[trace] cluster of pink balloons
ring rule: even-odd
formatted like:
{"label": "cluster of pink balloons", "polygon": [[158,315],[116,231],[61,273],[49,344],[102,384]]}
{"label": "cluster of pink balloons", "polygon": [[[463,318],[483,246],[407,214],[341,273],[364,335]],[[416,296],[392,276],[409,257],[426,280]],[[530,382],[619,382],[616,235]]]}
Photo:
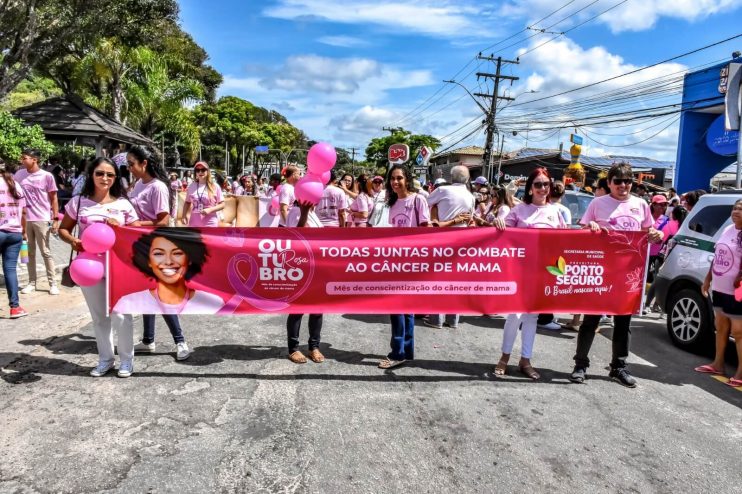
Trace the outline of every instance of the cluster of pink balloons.
{"label": "cluster of pink balloons", "polygon": [[337,157],[335,149],[331,144],[323,142],[318,142],[310,148],[307,157],[307,163],[308,167],[307,174],[296,183],[295,188],[295,196],[298,201],[311,203],[316,205],[320,200],[323,194],[325,186],[330,181],[330,170],[334,167]]}
{"label": "cluster of pink balloons", "polygon": [[106,224],[102,223],[94,223],[86,228],[82,235],[81,239],[84,251],[75,258],[70,265],[70,274],[74,282],[80,286],[91,286],[96,284],[102,280],[105,274],[105,259],[104,254],[113,247],[115,240],[115,234],[112,228]]}

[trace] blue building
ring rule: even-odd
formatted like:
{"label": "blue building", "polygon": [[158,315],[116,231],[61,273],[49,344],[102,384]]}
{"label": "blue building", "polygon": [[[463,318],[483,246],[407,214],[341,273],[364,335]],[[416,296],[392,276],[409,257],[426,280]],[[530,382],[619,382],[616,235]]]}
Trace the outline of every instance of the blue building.
{"label": "blue building", "polygon": [[[675,187],[680,193],[697,189],[708,189],[711,178],[736,161],[738,131],[724,131],[724,100],[728,79],[725,73],[729,62],[725,62],[709,68],[686,74],[684,79],[682,105],[683,111],[680,124],[675,174]],[[730,61],[742,64],[742,57]]]}

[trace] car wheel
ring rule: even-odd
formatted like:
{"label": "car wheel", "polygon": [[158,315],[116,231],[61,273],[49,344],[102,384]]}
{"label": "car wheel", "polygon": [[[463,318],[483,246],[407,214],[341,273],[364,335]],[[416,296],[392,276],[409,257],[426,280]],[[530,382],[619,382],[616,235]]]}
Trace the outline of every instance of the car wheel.
{"label": "car wheel", "polygon": [[674,294],[671,298],[667,315],[667,330],[674,345],[688,351],[705,354],[714,349],[714,334],[713,319],[709,309],[709,305],[707,301],[698,290],[687,288]]}

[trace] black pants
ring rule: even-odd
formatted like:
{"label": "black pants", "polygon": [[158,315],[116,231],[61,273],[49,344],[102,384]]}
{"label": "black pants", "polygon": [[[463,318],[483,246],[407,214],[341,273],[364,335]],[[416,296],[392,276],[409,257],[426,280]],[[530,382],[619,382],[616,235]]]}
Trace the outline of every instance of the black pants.
{"label": "black pants", "polygon": [[[612,359],[610,365],[612,369],[622,368],[626,367],[626,360],[629,353],[631,330],[630,332],[631,315],[613,315],[614,325],[612,343]],[[594,339],[601,315],[585,315],[579,330],[577,341],[577,349],[574,358],[576,366],[588,368],[590,363],[589,356],[589,352]]]}
{"label": "black pants", "polygon": [[[300,327],[303,314],[289,314],[287,320],[287,330],[288,350],[290,354],[298,350],[299,344],[299,339]],[[323,321],[322,314],[309,314],[309,330],[308,351],[319,348],[320,340],[320,335]]]}
{"label": "black pants", "polygon": [[554,321],[554,314],[539,314],[537,321],[538,326],[539,325],[545,325],[550,323]]}

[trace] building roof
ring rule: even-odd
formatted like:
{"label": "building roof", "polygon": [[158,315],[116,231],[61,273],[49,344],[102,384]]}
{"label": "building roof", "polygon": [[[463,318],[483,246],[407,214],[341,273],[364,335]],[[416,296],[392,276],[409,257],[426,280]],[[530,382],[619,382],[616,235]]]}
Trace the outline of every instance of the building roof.
{"label": "building roof", "polygon": [[[580,163],[587,166],[593,166],[603,168],[607,168],[620,161],[628,162],[633,168],[642,169],[660,168],[664,169],[673,170],[676,163],[672,162],[655,160],[650,158],[630,156],[612,155],[601,157],[593,157],[582,154],[580,157]],[[503,164],[507,164],[541,158],[550,158],[557,157],[565,163],[569,163],[572,160],[568,151],[555,149],[523,148],[507,155],[510,157],[506,160],[503,160]]]}
{"label": "building roof", "polygon": [[12,113],[23,120],[28,124],[37,124],[41,126],[48,138],[54,139],[93,138],[107,138],[111,140],[129,144],[154,144],[149,138],[127,127],[85,103],[78,96],[69,95],[52,98],[17,110]]}
{"label": "building roof", "polygon": [[461,155],[480,156],[484,156],[484,148],[477,146],[467,146],[447,151],[440,154],[434,154],[430,159],[438,158],[451,155]]}

